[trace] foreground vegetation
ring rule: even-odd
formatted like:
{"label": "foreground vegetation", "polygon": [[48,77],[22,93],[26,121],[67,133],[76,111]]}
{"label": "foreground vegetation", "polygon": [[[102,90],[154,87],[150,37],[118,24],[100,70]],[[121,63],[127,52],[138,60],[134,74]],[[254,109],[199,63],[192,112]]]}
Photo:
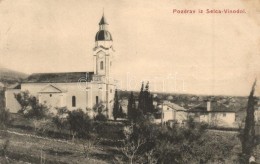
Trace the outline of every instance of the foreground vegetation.
{"label": "foreground vegetation", "polygon": [[7,162],[12,161],[20,162],[41,163],[85,163],[106,163],[102,158],[109,160],[109,156],[112,155],[103,151],[97,146],[91,150],[91,155],[89,158],[85,158],[85,152],[82,145],[81,141],[73,142],[68,142],[45,138],[38,138],[33,136],[12,134],[13,133],[7,133],[0,131],[0,145],[2,149],[6,143],[6,137],[8,137],[8,145],[5,151],[5,156],[1,157]]}
{"label": "foreground vegetation", "polygon": [[17,162],[44,163],[69,163],[167,163],[202,163],[237,163],[241,149],[238,133],[234,133],[215,131],[207,131],[205,125],[195,124],[191,120],[188,127],[162,126],[151,124],[149,120],[144,120],[139,124],[110,122],[103,122],[97,121],[92,123],[91,137],[76,137],[73,141],[69,131],[64,130],[60,133],[51,120],[47,129],[42,133],[42,129],[39,128],[35,131],[33,122],[20,116],[15,116],[16,119],[11,122],[6,129],[0,130],[0,140],[1,158]]}

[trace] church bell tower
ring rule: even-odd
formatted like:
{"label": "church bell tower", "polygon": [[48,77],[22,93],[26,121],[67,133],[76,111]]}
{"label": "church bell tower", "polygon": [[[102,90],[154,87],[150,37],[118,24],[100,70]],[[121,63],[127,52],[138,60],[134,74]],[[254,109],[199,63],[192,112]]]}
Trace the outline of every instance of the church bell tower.
{"label": "church bell tower", "polygon": [[94,57],[94,74],[102,78],[103,77],[109,78],[109,76],[111,72],[112,62],[114,49],[113,51],[113,41],[111,33],[108,30],[108,24],[104,15],[104,13],[99,23],[99,30],[96,34],[95,38]]}
{"label": "church bell tower", "polygon": [[112,113],[113,104],[115,88],[114,81],[111,76],[113,61],[113,55],[114,51],[113,46],[113,41],[111,33],[108,30],[108,23],[104,15],[104,13],[99,23],[99,30],[96,34],[95,39],[95,46],[93,50],[94,54],[93,53],[94,70],[93,83],[97,85],[99,90],[95,92],[96,96],[96,103],[101,102],[102,102],[106,109],[106,114],[109,119],[113,118]]}

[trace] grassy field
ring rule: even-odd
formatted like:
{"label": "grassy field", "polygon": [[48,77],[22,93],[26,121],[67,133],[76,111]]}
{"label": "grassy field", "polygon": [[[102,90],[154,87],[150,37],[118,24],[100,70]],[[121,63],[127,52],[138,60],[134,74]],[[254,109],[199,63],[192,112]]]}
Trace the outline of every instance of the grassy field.
{"label": "grassy field", "polygon": [[[117,147],[121,145],[117,142],[119,136],[118,132],[122,129],[122,125],[115,123],[107,123],[105,127],[103,123],[101,127],[97,122],[95,127],[98,129],[95,141],[91,140],[81,140],[75,139],[72,143],[71,136],[68,131],[64,130],[61,134],[50,121],[49,123],[50,125],[47,130],[43,133],[40,131],[35,131],[32,120],[23,118],[19,115],[14,115],[13,113],[11,123],[6,130],[0,130],[0,164],[4,161],[8,163],[27,163],[25,162],[34,163],[45,163],[59,163],[63,164],[70,163],[80,163],[84,164],[89,163],[95,163],[99,164],[106,163],[115,163],[114,160],[115,160],[114,155],[122,156]],[[8,139],[7,154],[8,160],[5,159],[3,153],[1,154],[3,147],[6,143]],[[99,142],[93,146],[93,143]],[[91,147],[87,147],[87,145],[91,145]]]}
{"label": "grassy field", "polygon": [[[48,163],[61,163],[59,164],[76,163],[82,164],[91,163],[95,163],[99,164],[108,163],[113,163],[114,158],[113,155],[117,150],[116,148],[107,146],[97,145],[91,148],[90,152],[88,157],[86,157],[86,151],[84,151],[83,142],[88,145],[88,141],[80,141],[78,140],[74,142],[70,141],[58,140],[56,139],[39,137],[31,135],[24,135],[21,133],[16,133],[18,134],[13,133],[1,131],[0,134],[0,144],[1,150],[8,140],[8,143],[6,155],[9,158],[8,162],[12,163],[23,163],[27,162],[32,163]],[[2,156],[0,161],[6,161],[6,159]]]}
{"label": "grassy field", "polygon": [[[104,140],[100,142],[94,146],[92,146],[86,151],[83,144],[87,145],[94,140],[77,140],[73,141],[69,139],[69,140],[60,139],[38,135],[36,135],[30,130],[26,130],[12,127],[5,130],[0,130],[0,164],[11,163],[25,164],[32,163],[38,164],[42,162],[43,163],[68,164],[73,163],[84,164],[88,163],[92,164],[115,163],[121,163],[116,160],[123,157],[120,151],[120,144],[118,141]],[[205,151],[221,151],[225,152],[224,148],[228,145],[235,145],[229,155],[225,154],[225,163],[234,163],[234,160],[241,151],[241,145],[239,140],[237,137],[237,132],[230,132],[213,130],[209,130],[207,134],[205,139],[210,140],[213,147],[217,148],[217,150],[212,150],[205,147]],[[260,155],[260,148],[259,146],[256,152],[258,158]],[[4,156],[3,149],[4,145],[7,145],[6,152]],[[260,163],[259,159],[256,160]],[[8,158],[6,160],[5,156]]]}

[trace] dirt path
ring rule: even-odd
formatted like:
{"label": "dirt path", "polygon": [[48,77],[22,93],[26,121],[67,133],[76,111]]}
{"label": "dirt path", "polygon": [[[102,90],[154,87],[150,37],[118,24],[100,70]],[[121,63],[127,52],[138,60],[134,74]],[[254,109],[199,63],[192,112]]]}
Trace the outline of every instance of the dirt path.
{"label": "dirt path", "polygon": [[10,134],[13,134],[21,136],[32,137],[34,138],[47,140],[51,141],[60,142],[68,144],[74,144],[73,142],[66,140],[57,139],[53,139],[46,137],[44,137],[36,135],[29,134],[17,132],[8,130],[0,130],[2,132],[6,132]]}

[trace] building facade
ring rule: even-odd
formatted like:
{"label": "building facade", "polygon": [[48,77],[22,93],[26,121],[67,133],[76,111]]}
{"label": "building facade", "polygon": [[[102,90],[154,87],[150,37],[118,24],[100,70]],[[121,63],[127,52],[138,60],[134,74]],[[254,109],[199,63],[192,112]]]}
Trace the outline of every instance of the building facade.
{"label": "building facade", "polygon": [[207,101],[209,102],[204,103],[192,108],[188,112],[189,117],[193,117],[196,122],[203,122],[215,127],[237,127],[236,120],[236,115],[235,111],[230,110],[226,107],[223,105],[219,104],[215,102]]}
{"label": "building facade", "polygon": [[161,118],[158,118],[154,121],[157,123],[163,123],[172,122],[180,124],[183,124],[187,119],[188,114],[187,113],[187,109],[178,105],[174,103],[172,103],[168,101],[164,101],[161,105],[157,106],[160,108],[160,112]]}
{"label": "building facade", "polygon": [[24,91],[28,91],[30,94],[38,99],[40,103],[47,105],[51,111],[55,112],[55,108],[63,107],[67,107],[69,110],[80,109],[87,112],[92,116],[94,115],[93,108],[95,105],[102,104],[106,110],[105,114],[109,118],[113,118],[112,113],[115,88],[115,84],[113,78],[111,77],[113,57],[114,53],[112,36],[108,30],[108,24],[103,13],[103,15],[99,23],[99,29],[95,37],[95,45],[93,49],[93,57],[94,67],[92,72],[74,72],[52,73],[36,73],[31,75],[21,83],[21,87],[18,89],[7,89],[5,93],[6,103],[6,108],[15,113],[20,109],[20,105],[16,101],[14,94]]}

